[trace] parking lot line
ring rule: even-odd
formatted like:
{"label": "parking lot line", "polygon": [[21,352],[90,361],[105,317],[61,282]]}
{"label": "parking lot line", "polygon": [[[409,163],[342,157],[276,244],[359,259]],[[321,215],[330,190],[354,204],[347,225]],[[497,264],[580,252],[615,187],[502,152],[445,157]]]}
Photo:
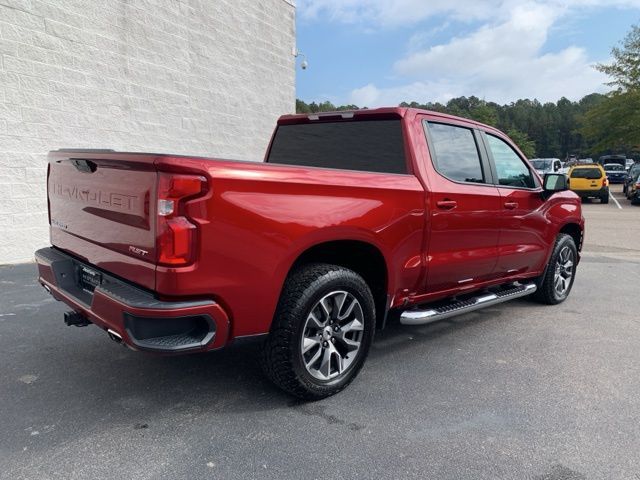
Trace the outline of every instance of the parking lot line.
{"label": "parking lot line", "polygon": [[613,200],[619,209],[622,209],[622,207],[621,205],[615,197],[615,196],[610,193],[612,192],[609,192],[609,195],[612,200],[613,198]]}

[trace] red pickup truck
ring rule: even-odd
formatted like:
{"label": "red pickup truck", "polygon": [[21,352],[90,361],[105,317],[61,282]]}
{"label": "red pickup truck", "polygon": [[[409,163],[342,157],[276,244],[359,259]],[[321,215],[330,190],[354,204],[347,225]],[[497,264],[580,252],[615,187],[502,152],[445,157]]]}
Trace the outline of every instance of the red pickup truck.
{"label": "red pickup truck", "polygon": [[71,307],[64,320],[70,325],[96,324],[114,340],[137,350],[169,354],[215,350],[237,341],[260,340],[263,344],[262,360],[267,375],[284,390],[303,398],[321,398],[340,391],[356,376],[364,362],[376,330],[392,318],[409,325],[423,324],[530,294],[546,304],[558,304],[569,296],[579,259],[584,225],[579,197],[567,190],[565,176],[550,174],[541,179],[515,145],[501,131],[472,121],[417,109],[385,108],[352,112],[281,116],[263,163],[157,154],[62,149],[49,153],[48,188],[51,246],[36,252],[40,283],[55,297]]}

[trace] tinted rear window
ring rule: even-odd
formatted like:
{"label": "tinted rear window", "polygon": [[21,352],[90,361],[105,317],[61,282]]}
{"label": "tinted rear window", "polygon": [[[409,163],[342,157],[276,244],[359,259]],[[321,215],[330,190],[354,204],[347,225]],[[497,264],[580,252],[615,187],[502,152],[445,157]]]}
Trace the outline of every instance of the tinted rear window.
{"label": "tinted rear window", "polygon": [[268,159],[269,163],[376,172],[406,174],[407,171],[401,125],[400,120],[376,120],[374,121],[363,121],[282,125],[277,128]]}
{"label": "tinted rear window", "polygon": [[599,179],[603,176],[600,170],[596,168],[575,168],[571,174],[571,178],[595,179]]}

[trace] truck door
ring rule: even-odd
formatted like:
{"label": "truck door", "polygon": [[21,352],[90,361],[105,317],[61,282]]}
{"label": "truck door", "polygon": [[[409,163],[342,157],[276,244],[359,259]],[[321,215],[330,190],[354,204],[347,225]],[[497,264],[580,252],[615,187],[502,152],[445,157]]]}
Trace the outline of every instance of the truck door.
{"label": "truck door", "polygon": [[499,243],[499,257],[496,272],[501,276],[511,276],[540,270],[546,259],[546,255],[550,246],[545,242],[547,222],[541,210],[544,201],[541,195],[542,189],[527,163],[513,147],[505,140],[489,133],[483,133],[482,136],[486,144],[495,182],[500,194],[501,202],[501,223]]}
{"label": "truck door", "polygon": [[426,136],[431,160],[426,166],[429,177],[429,198],[430,224],[428,233],[427,270],[425,293],[441,293],[469,288],[478,283],[495,278],[501,207],[501,196],[493,183],[491,171],[485,156],[480,155],[481,138],[472,125],[446,118],[425,116],[422,122]]}

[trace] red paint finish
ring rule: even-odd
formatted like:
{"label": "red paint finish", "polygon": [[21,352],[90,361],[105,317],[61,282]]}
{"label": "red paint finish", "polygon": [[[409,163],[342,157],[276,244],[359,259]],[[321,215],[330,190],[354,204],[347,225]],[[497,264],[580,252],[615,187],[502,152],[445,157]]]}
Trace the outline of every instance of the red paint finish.
{"label": "red paint finish", "polygon": [[[215,348],[236,337],[268,332],[283,284],[294,262],[308,249],[326,242],[345,240],[365,242],[379,251],[387,267],[387,293],[393,307],[415,303],[541,274],[559,230],[566,224],[584,225],[578,197],[566,191],[544,201],[539,190],[516,190],[493,185],[461,184],[446,179],[435,170],[421,121],[427,117],[497,134],[496,130],[464,119],[410,109],[392,108],[356,112],[352,121],[399,117],[402,122],[408,168],[407,175],[374,173],[179,156],[106,152],[51,152],[49,190],[52,245],[88,263],[153,292],[157,298],[166,301],[213,299],[220,311],[208,312],[223,325],[215,338]],[[206,186],[199,197],[185,199],[175,214],[194,227],[187,242],[180,243],[180,254],[186,265],[169,265],[158,260],[162,258],[158,216],[158,178],[165,182],[173,174],[203,177]],[[57,288],[54,278],[41,265],[40,278],[58,298],[87,315],[99,325],[122,331],[122,309],[113,298],[94,298],[91,308],[76,303]],[[307,116],[283,116],[278,124],[313,123]],[[93,173],[76,168],[73,158],[92,162]]]}
{"label": "red paint finish", "polygon": [[[89,263],[123,277],[148,289],[153,289],[155,285],[155,264],[156,182],[155,155],[113,155],[67,152],[52,152],[49,156],[50,171],[48,181],[48,187],[51,241],[53,245],[69,252]],[[84,162],[77,167],[78,160]]]}

